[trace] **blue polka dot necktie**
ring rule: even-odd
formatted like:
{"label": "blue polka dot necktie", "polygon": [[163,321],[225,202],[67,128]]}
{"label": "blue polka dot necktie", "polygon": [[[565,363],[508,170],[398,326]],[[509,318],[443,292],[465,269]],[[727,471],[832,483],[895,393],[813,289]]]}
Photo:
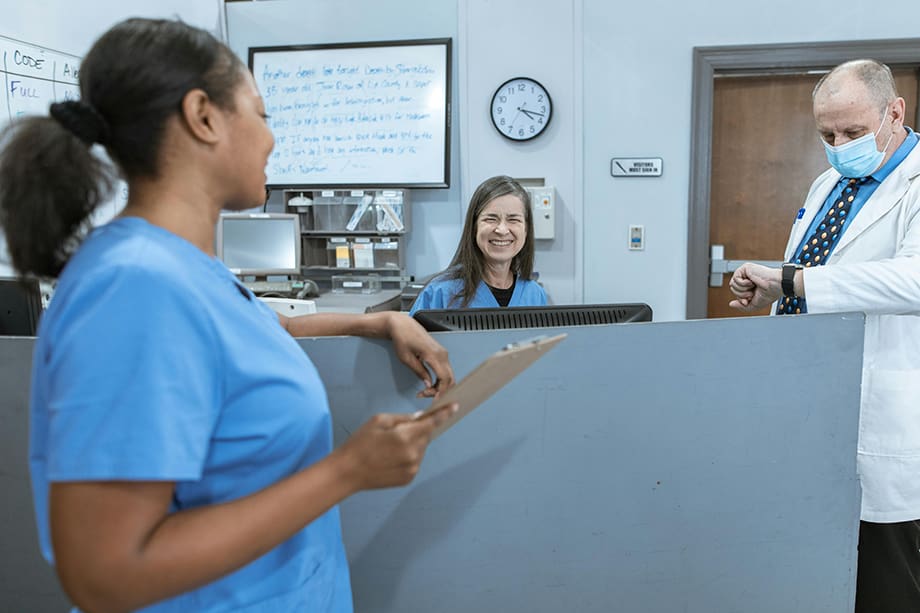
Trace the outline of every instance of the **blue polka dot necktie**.
{"label": "blue polka dot necktie", "polygon": [[[818,225],[815,231],[803,245],[795,258],[790,261],[799,264],[805,267],[819,266],[825,264],[834,246],[839,239],[849,218],[850,209],[860,186],[867,181],[869,177],[849,179],[841,194]],[[777,314],[798,314],[807,312],[805,297],[782,297],[778,304]]]}

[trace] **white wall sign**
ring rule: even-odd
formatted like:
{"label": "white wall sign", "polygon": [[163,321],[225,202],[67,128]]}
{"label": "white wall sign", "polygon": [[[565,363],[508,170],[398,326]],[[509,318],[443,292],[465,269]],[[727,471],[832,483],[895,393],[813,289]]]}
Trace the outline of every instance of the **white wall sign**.
{"label": "white wall sign", "polygon": [[611,175],[615,177],[658,177],[662,175],[663,158],[613,158],[611,161]]}

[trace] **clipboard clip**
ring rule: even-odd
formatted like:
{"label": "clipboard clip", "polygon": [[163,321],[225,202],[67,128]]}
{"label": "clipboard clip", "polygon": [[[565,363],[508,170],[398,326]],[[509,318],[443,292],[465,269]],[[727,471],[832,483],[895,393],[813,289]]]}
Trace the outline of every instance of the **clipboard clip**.
{"label": "clipboard clip", "polygon": [[459,403],[459,409],[432,433],[432,439],[438,436],[490,397],[567,336],[564,332],[553,336],[543,335],[506,345],[484,360],[467,375],[448,390],[427,409],[423,411],[422,415],[438,409],[452,402]]}
{"label": "clipboard clip", "polygon": [[550,338],[548,335],[541,335],[536,337],[522,341],[517,342],[509,343],[502,347],[502,351],[509,351],[523,347],[538,344]]}

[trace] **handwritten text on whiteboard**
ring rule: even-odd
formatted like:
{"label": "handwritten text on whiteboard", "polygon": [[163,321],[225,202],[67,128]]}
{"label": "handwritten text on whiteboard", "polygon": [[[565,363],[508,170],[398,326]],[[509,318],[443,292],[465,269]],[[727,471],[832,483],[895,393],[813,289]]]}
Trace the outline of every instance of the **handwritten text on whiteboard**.
{"label": "handwritten text on whiteboard", "polygon": [[254,76],[265,103],[268,120],[276,141],[267,169],[269,185],[399,185],[444,183],[445,177],[448,72],[446,44],[428,44],[385,47],[314,48],[297,50],[253,52],[251,63]]}

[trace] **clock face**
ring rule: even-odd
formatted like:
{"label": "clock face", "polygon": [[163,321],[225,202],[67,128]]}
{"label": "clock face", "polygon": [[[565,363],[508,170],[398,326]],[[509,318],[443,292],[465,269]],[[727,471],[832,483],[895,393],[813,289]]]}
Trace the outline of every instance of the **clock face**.
{"label": "clock face", "polygon": [[507,81],[497,88],[492,98],[491,107],[491,116],[494,127],[505,137],[517,141],[530,140],[540,135],[548,126],[552,115],[552,102],[548,93],[540,83],[530,78],[518,77]]}

